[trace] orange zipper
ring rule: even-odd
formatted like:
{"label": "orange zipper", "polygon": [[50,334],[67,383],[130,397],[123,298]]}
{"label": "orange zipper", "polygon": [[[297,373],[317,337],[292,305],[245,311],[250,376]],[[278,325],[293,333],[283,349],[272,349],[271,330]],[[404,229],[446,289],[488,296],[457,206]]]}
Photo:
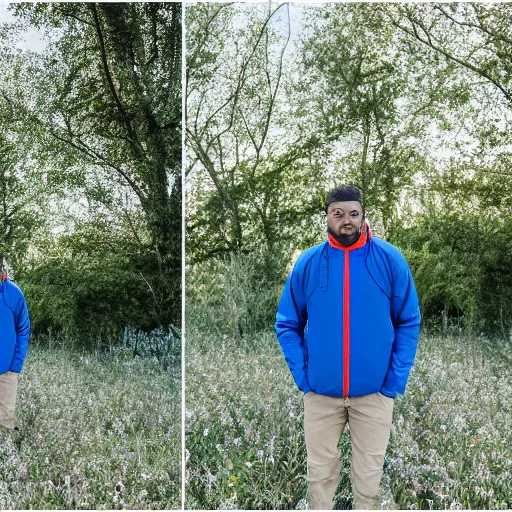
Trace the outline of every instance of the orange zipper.
{"label": "orange zipper", "polygon": [[350,313],[350,267],[349,263],[350,253],[348,250],[344,250],[344,279],[343,302],[343,365],[344,369],[343,390],[344,399],[348,397],[349,389],[349,367],[350,345],[350,327],[349,323]]}

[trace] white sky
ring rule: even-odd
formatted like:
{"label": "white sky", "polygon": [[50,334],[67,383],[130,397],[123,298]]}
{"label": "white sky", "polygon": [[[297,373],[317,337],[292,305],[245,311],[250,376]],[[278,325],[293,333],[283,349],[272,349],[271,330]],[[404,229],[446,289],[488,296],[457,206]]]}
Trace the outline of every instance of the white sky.
{"label": "white sky", "polygon": [[[33,28],[29,28],[17,42],[17,47],[23,50],[28,50],[36,52],[41,52],[46,44],[38,31]],[[0,0],[0,23],[12,22],[16,20],[11,11],[8,9],[10,4]]]}

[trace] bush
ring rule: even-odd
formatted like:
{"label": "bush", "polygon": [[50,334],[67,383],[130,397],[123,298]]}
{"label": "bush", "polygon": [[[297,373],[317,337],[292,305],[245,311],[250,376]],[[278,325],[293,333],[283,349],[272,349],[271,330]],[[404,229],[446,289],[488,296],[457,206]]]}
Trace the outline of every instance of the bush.
{"label": "bush", "polygon": [[440,326],[444,330],[451,325],[463,329],[468,333],[485,334],[507,338],[512,327],[512,221],[489,217],[483,221],[478,214],[444,213],[434,218],[420,217],[414,227],[395,230],[390,241],[400,247],[411,267],[418,293],[424,321],[431,326]]}
{"label": "bush", "polygon": [[65,334],[77,339],[78,343],[83,346],[91,346],[96,344],[98,340],[119,340],[126,325],[135,325],[143,329],[152,325],[151,296],[150,290],[125,257],[118,255],[113,255],[100,261],[83,256],[63,257],[42,263],[25,273],[18,283],[26,298],[32,325],[32,332],[35,336],[56,335]]}
{"label": "bush", "polygon": [[289,258],[284,250],[269,251],[265,248],[248,253],[233,254],[226,260],[212,260],[196,264],[189,271],[187,277],[187,324],[197,326],[205,332],[212,332],[240,337],[271,328],[274,324],[277,307],[286,277],[286,270]]}

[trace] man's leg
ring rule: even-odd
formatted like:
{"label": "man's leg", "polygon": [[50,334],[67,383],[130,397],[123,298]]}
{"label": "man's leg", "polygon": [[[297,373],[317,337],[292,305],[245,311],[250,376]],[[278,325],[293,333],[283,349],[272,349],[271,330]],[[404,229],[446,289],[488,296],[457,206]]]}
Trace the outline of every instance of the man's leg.
{"label": "man's leg", "polygon": [[0,374],[0,426],[10,429],[14,429],[14,418],[18,379],[18,374],[9,371],[3,374]]}
{"label": "man's leg", "polygon": [[384,458],[390,435],[394,400],[378,393],[350,398],[349,415],[349,421],[352,450],[352,471],[353,509],[362,509],[371,510],[380,509],[380,492],[379,487],[383,472]]}
{"label": "man's leg", "polygon": [[304,396],[304,423],[305,437],[308,459],[308,508],[314,510],[329,510],[333,508],[333,497],[340,478],[340,463],[338,449],[338,443],[347,421],[347,412],[342,399],[317,394],[310,392]]}

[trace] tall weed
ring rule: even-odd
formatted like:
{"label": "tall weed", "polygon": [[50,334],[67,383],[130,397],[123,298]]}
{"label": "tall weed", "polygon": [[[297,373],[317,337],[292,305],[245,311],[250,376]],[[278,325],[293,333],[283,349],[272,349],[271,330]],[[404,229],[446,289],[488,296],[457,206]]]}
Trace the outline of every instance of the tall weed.
{"label": "tall weed", "polygon": [[286,276],[286,269],[289,259],[289,252],[279,248],[272,251],[263,248],[257,251],[234,254],[224,260],[211,260],[195,265],[189,269],[187,280],[187,326],[194,326],[203,331],[240,338],[265,330],[274,323],[277,306]]}

